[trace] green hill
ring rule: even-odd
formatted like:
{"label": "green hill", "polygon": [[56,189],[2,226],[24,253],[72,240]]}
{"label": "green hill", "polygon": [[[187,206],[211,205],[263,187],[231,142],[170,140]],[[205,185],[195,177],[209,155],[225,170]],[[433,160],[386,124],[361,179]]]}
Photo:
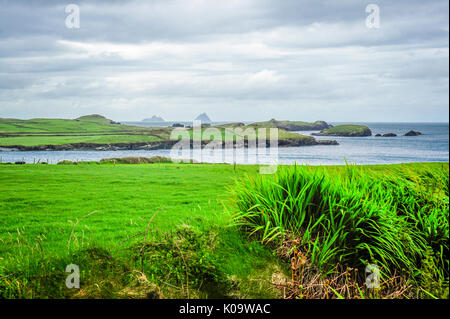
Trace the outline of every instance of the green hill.
{"label": "green hill", "polygon": [[346,136],[350,137],[355,136],[371,136],[372,134],[371,130],[366,126],[362,125],[358,125],[347,124],[343,125],[338,125],[331,128],[325,129],[323,130],[319,133],[313,133],[313,135],[322,136]]}
{"label": "green hill", "polygon": [[97,114],[91,114],[93,115],[88,115],[80,117],[74,120],[79,121],[90,122],[107,125],[110,124],[115,124],[117,123],[105,117]]}

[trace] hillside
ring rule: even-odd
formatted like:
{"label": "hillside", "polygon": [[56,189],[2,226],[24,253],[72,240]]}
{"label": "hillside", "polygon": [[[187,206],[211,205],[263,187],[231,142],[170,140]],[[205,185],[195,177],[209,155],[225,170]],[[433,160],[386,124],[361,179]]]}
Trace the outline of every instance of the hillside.
{"label": "hillside", "polygon": [[112,124],[117,124],[117,123],[103,116],[97,114],[94,114],[90,115],[82,116],[74,120],[76,121],[91,122],[105,125]]}
{"label": "hillside", "polygon": [[111,124],[115,122],[98,115],[91,115],[78,118],[74,120],[68,119],[58,119],[38,118],[26,120],[16,119],[8,119],[0,118],[0,134],[15,133],[35,133],[39,132],[43,133],[58,132],[64,133],[65,132],[94,132],[115,131],[119,131],[127,128],[127,126],[118,124]]}

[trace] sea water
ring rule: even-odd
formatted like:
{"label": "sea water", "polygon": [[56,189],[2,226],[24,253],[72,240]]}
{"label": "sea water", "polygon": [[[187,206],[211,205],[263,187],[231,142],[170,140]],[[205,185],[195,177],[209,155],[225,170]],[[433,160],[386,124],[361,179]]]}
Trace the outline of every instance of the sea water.
{"label": "sea water", "polygon": [[[342,165],[346,162],[360,164],[381,164],[423,162],[449,162],[449,123],[352,123],[367,125],[372,131],[372,137],[315,137],[319,139],[332,139],[338,141],[339,145],[324,145],[297,147],[279,147],[276,155],[258,155],[257,162],[253,162],[254,156],[238,157],[224,156],[223,152],[203,153],[200,161],[214,163],[223,162],[243,164],[268,164],[276,162],[282,164],[288,164],[296,162],[300,164],[319,165]],[[43,162],[56,163],[63,160],[80,161],[98,161],[104,158],[136,156],[151,157],[157,155],[171,157],[171,150],[149,150],[99,151],[88,150],[90,151],[0,151],[0,157],[2,162],[24,161],[28,163]],[[402,135],[411,130],[420,131],[423,135],[408,137]],[[378,134],[395,133],[398,137],[374,137]],[[256,155],[257,150],[247,150],[248,154]],[[313,131],[304,132],[297,132],[309,136]],[[180,154],[179,158],[187,157]],[[336,125],[342,123],[330,123]]]}

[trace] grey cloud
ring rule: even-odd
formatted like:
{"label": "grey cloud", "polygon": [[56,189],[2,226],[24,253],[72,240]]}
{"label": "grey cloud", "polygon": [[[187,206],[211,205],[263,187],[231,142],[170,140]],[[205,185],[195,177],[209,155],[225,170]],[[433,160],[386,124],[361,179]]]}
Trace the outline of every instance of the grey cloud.
{"label": "grey cloud", "polygon": [[364,26],[366,1],[300,1],[296,0],[274,1],[265,0],[195,1],[162,0],[152,1],[77,1],[81,9],[81,29],[66,29],[65,23],[64,1],[22,1],[2,0],[0,12],[0,117],[77,116],[86,113],[101,113],[119,120],[132,120],[156,114],[175,119],[192,118],[196,113],[206,111],[214,118],[226,120],[255,120],[271,117],[292,118],[292,114],[306,120],[324,119],[331,121],[360,120],[382,120],[388,109],[391,115],[390,120],[434,120],[448,116],[448,1],[376,1],[381,9],[381,29],[369,29]]}

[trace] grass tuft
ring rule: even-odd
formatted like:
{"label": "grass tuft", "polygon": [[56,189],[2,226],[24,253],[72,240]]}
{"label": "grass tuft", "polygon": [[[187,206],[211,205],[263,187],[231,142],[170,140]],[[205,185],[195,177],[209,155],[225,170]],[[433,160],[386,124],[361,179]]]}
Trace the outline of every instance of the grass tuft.
{"label": "grass tuft", "polygon": [[[356,268],[363,272],[366,265],[377,264],[385,276],[391,276],[395,273],[400,273],[413,281],[424,290],[431,288],[442,296],[444,290],[448,290],[449,230],[448,165],[423,166],[419,165],[395,166],[380,171],[349,165],[343,168],[315,168],[295,165],[279,168],[274,176],[252,176],[239,180],[232,189],[232,195],[237,212],[234,221],[265,243],[281,244],[290,233],[300,240],[293,249],[303,250],[311,265],[326,276],[335,273],[338,266]],[[423,287],[424,280],[428,283]]]}

